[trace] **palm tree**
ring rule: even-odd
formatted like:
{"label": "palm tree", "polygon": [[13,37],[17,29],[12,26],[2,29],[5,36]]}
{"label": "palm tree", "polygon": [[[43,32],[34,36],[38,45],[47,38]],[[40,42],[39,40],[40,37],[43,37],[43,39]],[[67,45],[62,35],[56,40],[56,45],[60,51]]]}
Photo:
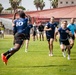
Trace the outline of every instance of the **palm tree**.
{"label": "palm tree", "polygon": [[2,4],[0,4],[0,13],[1,13],[3,9]]}
{"label": "palm tree", "polygon": [[38,10],[38,9],[40,5],[40,0],[34,0],[34,4],[37,10]]}
{"label": "palm tree", "polygon": [[35,4],[37,11],[39,7],[41,11],[44,7],[45,6],[45,2],[42,0],[34,0],[34,6]]}
{"label": "palm tree", "polygon": [[58,0],[49,0],[50,2],[50,6],[53,6],[53,8],[57,8],[58,6]]}
{"label": "palm tree", "polygon": [[14,11],[15,12],[22,0],[9,0],[9,4],[10,2],[11,7]]}
{"label": "palm tree", "polygon": [[42,0],[39,7],[41,11],[42,9],[43,11],[43,9],[45,6],[45,2]]}

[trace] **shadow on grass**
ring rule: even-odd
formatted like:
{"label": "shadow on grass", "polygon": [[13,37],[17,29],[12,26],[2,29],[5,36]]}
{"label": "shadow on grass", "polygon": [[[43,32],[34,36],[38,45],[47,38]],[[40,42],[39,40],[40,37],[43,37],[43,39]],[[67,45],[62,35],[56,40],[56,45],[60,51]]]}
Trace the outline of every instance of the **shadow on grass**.
{"label": "shadow on grass", "polygon": [[9,68],[44,68],[57,67],[66,67],[70,65],[44,65],[42,66],[9,66]]}
{"label": "shadow on grass", "polygon": [[71,60],[76,60],[76,58],[72,58]]}

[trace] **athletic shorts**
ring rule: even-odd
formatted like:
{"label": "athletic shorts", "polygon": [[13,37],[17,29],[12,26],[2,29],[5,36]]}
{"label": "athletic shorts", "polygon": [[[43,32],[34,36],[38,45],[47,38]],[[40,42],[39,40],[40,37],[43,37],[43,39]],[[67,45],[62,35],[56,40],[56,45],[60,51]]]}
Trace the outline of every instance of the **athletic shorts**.
{"label": "athletic shorts", "polygon": [[74,36],[69,36],[69,39],[75,40],[75,36],[73,35]]}
{"label": "athletic shorts", "polygon": [[39,34],[44,34],[44,31],[40,32],[42,31],[39,31]]}
{"label": "athletic shorts", "polygon": [[33,31],[33,36],[36,36],[37,32],[35,31]]}
{"label": "athletic shorts", "polygon": [[61,41],[59,38],[60,46],[62,44],[66,45],[70,45],[69,40]]}
{"label": "athletic shorts", "polygon": [[25,40],[30,40],[30,35],[25,35]]}
{"label": "athletic shorts", "polygon": [[46,36],[48,42],[49,41],[51,40],[49,39],[54,39],[54,36]]}
{"label": "athletic shorts", "polygon": [[74,41],[75,40],[75,36],[74,35],[71,37]]}
{"label": "athletic shorts", "polygon": [[15,36],[15,43],[18,44],[22,45],[22,44],[25,39],[25,35],[21,33],[16,33]]}
{"label": "athletic shorts", "polygon": [[1,32],[0,30],[0,34],[3,34]]}

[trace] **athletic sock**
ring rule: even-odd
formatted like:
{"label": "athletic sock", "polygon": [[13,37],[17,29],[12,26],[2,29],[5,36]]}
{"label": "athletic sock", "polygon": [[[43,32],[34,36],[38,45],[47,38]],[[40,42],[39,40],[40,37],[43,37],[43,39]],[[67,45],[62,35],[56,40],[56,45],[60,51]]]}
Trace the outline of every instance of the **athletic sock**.
{"label": "athletic sock", "polygon": [[9,52],[9,51],[6,52],[2,54],[5,56],[10,53]]}
{"label": "athletic sock", "polygon": [[11,49],[4,53],[5,56],[10,53],[13,49],[12,47]]}
{"label": "athletic sock", "polygon": [[17,50],[13,48],[12,48],[5,53],[3,54],[6,56],[7,60],[14,54]]}

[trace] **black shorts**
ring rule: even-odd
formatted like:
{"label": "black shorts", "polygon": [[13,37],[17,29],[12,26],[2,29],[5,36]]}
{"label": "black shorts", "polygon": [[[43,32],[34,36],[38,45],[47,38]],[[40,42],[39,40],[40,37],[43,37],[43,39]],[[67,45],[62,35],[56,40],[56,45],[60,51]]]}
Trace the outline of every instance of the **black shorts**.
{"label": "black shorts", "polygon": [[0,34],[3,34],[1,32],[0,30]]}
{"label": "black shorts", "polygon": [[54,36],[46,36],[48,42],[49,41],[51,40],[49,39],[54,39]]}
{"label": "black shorts", "polygon": [[25,35],[21,33],[16,33],[15,36],[15,43],[18,44],[22,45],[23,42],[25,38]]}
{"label": "black shorts", "polygon": [[59,39],[60,44],[69,45],[70,45],[69,40],[67,40],[63,41]]}
{"label": "black shorts", "polygon": [[71,38],[73,40],[75,40],[75,36],[73,35],[74,36],[69,36],[69,40]]}
{"label": "black shorts", "polygon": [[33,31],[33,36],[36,36],[37,32],[35,31]]}
{"label": "black shorts", "polygon": [[25,40],[30,40],[30,35],[25,35]]}
{"label": "black shorts", "polygon": [[75,36],[74,35],[71,37],[74,41],[75,40]]}

